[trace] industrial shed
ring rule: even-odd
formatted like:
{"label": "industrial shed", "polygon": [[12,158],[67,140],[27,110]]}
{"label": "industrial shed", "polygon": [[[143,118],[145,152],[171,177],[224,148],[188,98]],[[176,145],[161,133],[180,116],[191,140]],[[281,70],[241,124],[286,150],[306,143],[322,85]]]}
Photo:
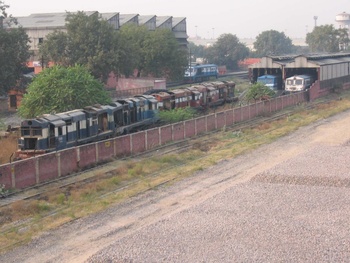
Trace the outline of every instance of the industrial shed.
{"label": "industrial shed", "polygon": [[267,56],[262,58],[260,62],[249,66],[249,75],[251,82],[256,82],[258,77],[266,74],[277,75],[281,76],[283,81],[287,78],[295,75],[306,74],[312,75],[316,81],[310,91],[311,95],[318,97],[321,94],[329,93],[331,89],[340,88],[350,88],[350,53],[328,53],[326,54],[292,55],[278,56]]}

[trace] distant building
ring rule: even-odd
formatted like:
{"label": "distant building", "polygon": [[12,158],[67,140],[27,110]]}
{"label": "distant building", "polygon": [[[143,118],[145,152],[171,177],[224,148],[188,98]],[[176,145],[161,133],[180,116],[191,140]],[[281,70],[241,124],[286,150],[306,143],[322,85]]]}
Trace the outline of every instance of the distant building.
{"label": "distant building", "polygon": [[[336,15],[336,20],[334,20],[338,23],[339,27],[340,28],[344,28],[348,30],[348,34],[350,37],[350,14],[343,12],[343,13]],[[344,42],[344,44],[340,44],[340,50],[344,50],[348,47],[347,46]]]}
{"label": "distant building", "polygon": [[[57,30],[60,31],[66,32],[66,19],[68,12],[62,13],[42,13],[34,14],[24,17],[17,17],[18,25],[12,25],[9,27],[5,19],[4,21],[0,20],[0,27],[2,24],[4,28],[14,28],[21,26],[26,32],[30,40],[30,50],[33,55],[28,62],[28,65],[32,66],[34,72],[36,73],[41,71],[41,60],[38,54],[40,44],[44,41],[47,35]],[[117,12],[112,12],[110,13],[100,13],[103,19],[105,19],[112,25],[115,30],[119,30],[124,24],[132,24],[145,26],[150,30],[154,30],[158,28],[167,28],[173,32],[175,37],[181,46],[187,47],[187,45],[186,18],[180,18],[169,16],[159,16],[154,15],[146,16],[141,16],[138,14],[121,14]],[[88,11],[84,13],[89,16],[98,13],[98,11]]]}

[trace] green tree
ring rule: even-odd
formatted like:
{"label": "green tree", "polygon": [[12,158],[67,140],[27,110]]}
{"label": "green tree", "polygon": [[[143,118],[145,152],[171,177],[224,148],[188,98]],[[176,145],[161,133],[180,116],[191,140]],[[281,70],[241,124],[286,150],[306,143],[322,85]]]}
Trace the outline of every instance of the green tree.
{"label": "green tree", "polygon": [[[20,81],[23,76],[23,74],[27,69],[26,63],[30,56],[29,47],[29,39],[23,28],[17,26],[17,21],[12,16],[7,14],[6,10],[9,6],[4,4],[4,2],[0,1],[0,93],[5,93],[10,88],[19,85]],[[1,27],[2,22],[4,27]]]}
{"label": "green tree", "polygon": [[54,62],[56,64],[64,66],[68,66],[70,65],[70,61],[68,55],[68,42],[69,42],[67,33],[60,31],[55,31],[47,36],[47,39],[45,39],[44,43],[40,46],[39,51],[42,58],[42,63],[43,61],[47,68],[48,66],[49,61],[50,62]]}
{"label": "green tree", "polygon": [[41,73],[37,75],[29,86],[20,106],[18,111],[21,117],[30,118],[38,116],[47,113],[62,112],[96,104],[106,104],[111,102],[111,100],[100,81],[95,79],[88,71],[85,67],[77,65],[73,67],[64,67],[59,65],[44,69]]}
{"label": "green tree", "polygon": [[136,68],[140,74],[144,70],[145,51],[144,49],[145,41],[151,32],[145,27],[132,24],[128,25],[124,25],[118,32],[119,36],[118,49],[121,64],[119,65],[120,73],[128,77],[133,74],[133,73]]}
{"label": "green tree", "polygon": [[181,48],[178,42],[173,34],[170,30],[166,29],[158,29],[154,31],[150,31],[146,39],[145,39],[143,48],[144,60],[142,61],[143,65],[143,71],[140,73],[144,76],[152,75],[154,77],[164,77],[170,80],[178,80],[183,78],[184,71],[188,64],[187,55],[187,49]]}
{"label": "green tree", "polygon": [[208,63],[212,63],[220,65],[225,65],[229,70],[233,70],[238,68],[238,61],[239,61],[249,56],[249,50],[244,44],[240,42],[236,35],[228,34],[222,34],[218,39],[214,45],[206,49],[205,54],[205,58]]}
{"label": "green tree", "polygon": [[205,53],[205,46],[201,45],[196,45],[192,42],[189,42],[188,46],[189,52],[189,56],[191,56],[191,62],[196,62],[196,59],[199,58],[203,58]]}
{"label": "green tree", "polygon": [[257,56],[261,56],[259,57],[270,55],[275,55],[288,54],[292,53],[294,49],[294,47],[290,38],[286,36],[283,32],[279,32],[275,30],[268,30],[270,31],[265,31],[258,35],[255,42],[253,44],[256,51]]}
{"label": "green tree", "polygon": [[61,32],[56,32],[49,34],[40,48],[40,53],[43,57],[45,61],[52,61],[58,64],[66,66],[72,66],[76,64],[83,65],[90,71],[92,75],[104,81],[107,79],[111,71],[118,72],[118,65],[119,61],[116,42],[118,42],[116,32],[112,26],[97,13],[88,16],[82,11],[75,14],[68,13],[66,20],[67,33]]}
{"label": "green tree", "polygon": [[246,100],[249,101],[257,101],[270,98],[275,96],[276,94],[275,92],[268,87],[266,86],[262,83],[253,83],[249,88],[245,96]]}
{"label": "green tree", "polygon": [[309,46],[312,52],[338,52],[340,49],[340,47],[347,47],[349,43],[349,38],[348,33],[346,28],[339,29],[335,29],[333,25],[324,25],[320,26],[316,26],[311,33],[306,34],[306,42]]}

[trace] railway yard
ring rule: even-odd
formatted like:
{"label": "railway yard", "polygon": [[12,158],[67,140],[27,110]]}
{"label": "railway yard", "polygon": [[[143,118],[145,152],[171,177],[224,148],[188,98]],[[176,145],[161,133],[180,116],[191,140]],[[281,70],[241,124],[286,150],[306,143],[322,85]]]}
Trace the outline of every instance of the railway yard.
{"label": "railway yard", "polygon": [[[20,246],[12,250],[3,248],[0,261],[5,262],[216,262],[345,262],[349,257],[350,229],[347,222],[349,215],[349,192],[348,143],[350,139],[348,123],[350,119],[349,110],[331,117],[322,119],[261,147],[257,136],[248,139],[250,145],[257,145],[232,159],[233,149],[238,146],[227,141],[216,148],[213,144],[215,133],[186,143],[136,157],[138,162],[150,160],[150,156],[173,156],[173,150],[179,155],[196,147],[205,153],[187,163],[176,164],[161,173],[155,173],[150,177],[144,176],[141,181],[148,183],[137,193],[121,193],[136,182],[120,184],[117,191],[100,194],[101,198],[116,196],[121,199],[113,205],[106,205],[106,210],[85,217],[77,213],[58,228],[50,229],[43,226],[44,222],[54,222],[61,212],[57,210],[47,214],[49,218],[24,220],[13,225],[3,224],[2,235],[12,236],[9,230],[17,228],[17,233],[24,235],[32,228],[42,228],[39,235],[26,245]],[[79,176],[111,174],[120,164],[120,160],[95,170],[88,171]],[[227,130],[231,137],[246,138],[241,130]],[[80,204],[80,210],[93,210],[92,201]],[[95,200],[98,205],[109,204],[110,198],[103,201]],[[164,176],[172,170],[176,177]],[[217,154],[223,150],[223,155]]]}

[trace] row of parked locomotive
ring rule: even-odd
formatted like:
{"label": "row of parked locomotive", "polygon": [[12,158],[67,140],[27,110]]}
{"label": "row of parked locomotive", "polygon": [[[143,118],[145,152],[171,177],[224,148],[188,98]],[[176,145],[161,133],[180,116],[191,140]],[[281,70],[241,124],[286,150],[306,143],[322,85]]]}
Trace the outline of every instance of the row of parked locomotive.
{"label": "row of parked locomotive", "polygon": [[234,93],[235,83],[231,81],[217,81],[209,83],[203,83],[193,86],[181,89],[168,90],[148,95],[139,95],[129,98],[123,99],[119,99],[108,105],[96,105],[61,113],[53,114],[48,114],[32,119],[27,119],[22,121],[20,129],[20,138],[16,158],[21,159],[30,157],[52,151],[55,151],[88,143],[93,142],[147,128],[158,121],[158,110],[168,110],[177,108],[190,107],[198,108],[203,107],[210,107],[234,100]]}
{"label": "row of parked locomotive", "polygon": [[309,89],[313,83],[314,83],[315,79],[312,75],[308,74],[295,75],[287,78],[283,82],[281,75],[274,75],[266,74],[268,75],[263,75],[258,77],[257,80],[258,83],[261,83],[273,90],[276,91],[282,90],[288,92],[292,92],[303,91]]}

